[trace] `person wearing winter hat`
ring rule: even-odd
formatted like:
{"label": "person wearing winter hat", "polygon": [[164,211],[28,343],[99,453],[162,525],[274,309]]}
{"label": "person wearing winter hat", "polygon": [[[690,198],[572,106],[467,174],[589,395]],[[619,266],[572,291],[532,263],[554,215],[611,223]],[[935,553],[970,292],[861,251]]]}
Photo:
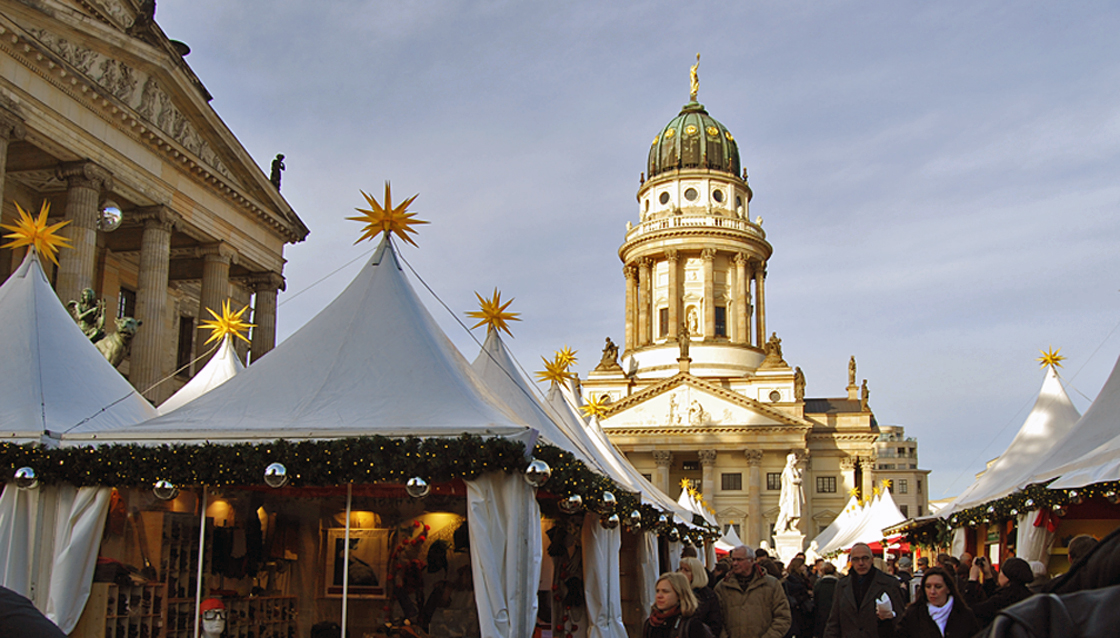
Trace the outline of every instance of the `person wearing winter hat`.
{"label": "person wearing winter hat", "polygon": [[1032,582],[1028,587],[1032,592],[1036,593],[1040,592],[1042,587],[1048,583],[1050,579],[1046,565],[1040,561],[1035,560],[1029,562],[1034,577]]}
{"label": "person wearing winter hat", "polygon": [[[996,616],[1000,610],[1019,602],[1033,595],[1028,586],[1034,579],[1034,574],[1028,562],[1018,557],[1012,557],[1005,560],[999,572],[997,582],[999,586],[987,599],[972,605],[973,612],[982,626],[987,626]],[[979,575],[978,567],[974,566],[970,573],[970,582],[978,579]]]}

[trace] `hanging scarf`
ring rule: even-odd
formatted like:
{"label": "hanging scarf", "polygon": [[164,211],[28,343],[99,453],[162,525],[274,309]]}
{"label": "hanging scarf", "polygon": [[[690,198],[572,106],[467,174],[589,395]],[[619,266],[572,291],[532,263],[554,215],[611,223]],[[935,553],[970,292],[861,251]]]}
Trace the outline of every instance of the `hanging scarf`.
{"label": "hanging scarf", "polygon": [[947,621],[953,606],[954,600],[951,594],[944,605],[940,607],[936,607],[930,603],[927,602],[928,611],[932,619],[938,627],[942,636],[945,636],[945,629]]}
{"label": "hanging scarf", "polygon": [[680,614],[680,607],[679,604],[667,610],[660,610],[655,607],[651,610],[649,622],[652,627],[659,627],[666,624],[666,622]]}

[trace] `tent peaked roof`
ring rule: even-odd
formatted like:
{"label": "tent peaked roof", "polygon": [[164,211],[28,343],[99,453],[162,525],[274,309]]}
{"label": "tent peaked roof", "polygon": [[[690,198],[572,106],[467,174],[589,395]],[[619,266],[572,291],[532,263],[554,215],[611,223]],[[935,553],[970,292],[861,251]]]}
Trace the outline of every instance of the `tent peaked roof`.
{"label": "tent peaked roof", "polygon": [[729,552],[735,548],[744,544],[732,525],[727,525],[727,530],[721,538],[714,543],[716,549]]}
{"label": "tent peaked roof", "polygon": [[817,552],[823,555],[848,549],[858,542],[870,543],[882,540],[884,536],[884,529],[897,525],[906,520],[894,501],[890,490],[886,490],[874,497],[872,503],[861,510],[856,511],[836,536],[825,545],[818,544]]}
{"label": "tent peaked roof", "polygon": [[[1065,437],[1052,443],[1049,451],[1035,467],[1029,478],[1023,482],[1023,486],[1048,480],[1068,472],[1072,476],[1063,478],[1061,482],[1055,482],[1054,487],[1076,487],[1067,483],[1074,482],[1072,472],[1079,471],[1086,477],[1090,477],[1095,473],[1094,468],[1101,463],[1115,463],[1115,451],[1120,445],[1110,445],[1120,431],[1120,359],[1118,359],[1109,377],[1097,397],[1086,412],[1072,427]],[[1106,468],[1101,468],[1100,472],[1107,472]],[[1089,456],[1096,458],[1091,462]]]}
{"label": "tent peaked roof", "polygon": [[224,383],[245,369],[233,346],[233,336],[227,335],[222,338],[218,350],[208,363],[174,394],[157,407],[160,414],[166,414],[190,402]]}
{"label": "tent peaked roof", "polygon": [[816,543],[817,551],[820,552],[824,548],[829,546],[832,541],[848,532],[853,520],[857,518],[862,509],[858,499],[854,496],[852,496],[841,512],[826,529],[822,530],[820,534],[812,541]]}
{"label": "tent peaked roof", "polygon": [[457,436],[463,433],[503,436],[533,436],[531,429],[490,393],[422,305],[400,267],[392,245],[384,238],[372,257],[346,289],[320,313],[261,360],[217,388],[174,411],[132,428],[110,431],[104,428],[85,428],[68,438],[154,442],[170,439],[191,441],[208,440],[318,439],[378,434],[385,436]]}
{"label": "tent peaked roof", "polygon": [[677,502],[681,507],[690,511],[694,514],[698,515],[710,524],[718,526],[718,522],[713,514],[709,511],[686,489],[682,489]]}
{"label": "tent peaked roof", "polygon": [[471,366],[477,375],[486,383],[490,390],[520,418],[539,431],[541,437],[549,443],[572,453],[590,469],[609,476],[597,458],[593,444],[582,427],[574,427],[546,412],[556,412],[549,405],[547,411],[535,397],[533,389],[520,372],[502,338],[497,330],[489,330],[481,351]]}
{"label": "tent peaked roof", "polygon": [[955,512],[978,506],[1004,497],[1018,490],[1031,475],[1033,470],[1053,448],[1054,442],[1062,439],[1071,431],[1080,416],[1064,389],[1053,366],[1048,366],[1045,378],[1034,406],[1009,446],[985,472],[947,507],[937,513],[944,518]]}
{"label": "tent peaked roof", "polygon": [[12,442],[39,442],[45,433],[60,434],[78,426],[119,427],[133,424],[155,416],[155,410],[108,362],[78,327],[49,284],[34,249],[30,249],[21,265],[0,288],[0,324],[4,327],[0,341],[0,439]]}

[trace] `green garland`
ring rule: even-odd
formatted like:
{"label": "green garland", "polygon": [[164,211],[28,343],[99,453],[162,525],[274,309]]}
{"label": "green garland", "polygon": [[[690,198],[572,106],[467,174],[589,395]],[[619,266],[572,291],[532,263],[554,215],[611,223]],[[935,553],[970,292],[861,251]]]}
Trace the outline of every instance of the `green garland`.
{"label": "green garland", "polygon": [[[282,439],[265,443],[147,445],[117,444],[83,447],[49,448],[36,444],[0,443],[0,483],[11,481],[17,469],[31,466],[42,484],[126,487],[150,486],[161,479],[179,486],[205,485],[215,487],[263,485],[264,468],[275,462],[285,464],[292,487],[326,486],[383,482],[403,484],[416,475],[432,483],[474,478],[490,471],[521,472],[527,467],[523,444],[498,437],[487,438],[466,434],[456,438],[391,438],[377,435],[318,441],[291,441]],[[579,494],[588,508],[606,517],[615,512],[624,524],[634,509],[642,513],[642,528],[653,530],[663,512],[640,502],[640,495],[625,490],[608,478],[590,470],[569,451],[541,443],[534,448],[535,457],[548,463],[553,473],[543,488],[560,499]],[[603,504],[603,493],[609,491],[616,497],[617,506],[610,512]],[[689,532],[681,520],[662,527],[661,534],[676,526],[678,535]],[[711,537],[719,531],[710,527],[705,536]]]}
{"label": "green garland", "polygon": [[998,500],[989,502],[954,514],[949,517],[950,527],[973,527],[980,524],[1003,521],[1014,518],[1026,512],[1037,509],[1060,510],[1071,505],[1076,505],[1088,498],[1101,497],[1113,502],[1120,500],[1120,482],[1111,481],[1074,489],[1049,489],[1046,484],[1034,484],[1025,489]]}

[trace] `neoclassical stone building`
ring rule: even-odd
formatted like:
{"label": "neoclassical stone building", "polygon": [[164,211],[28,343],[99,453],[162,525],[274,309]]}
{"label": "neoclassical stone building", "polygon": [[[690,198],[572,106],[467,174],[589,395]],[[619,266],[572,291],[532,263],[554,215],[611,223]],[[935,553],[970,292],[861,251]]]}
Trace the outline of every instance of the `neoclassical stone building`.
{"label": "neoclassical stone building", "polygon": [[[780,476],[788,454],[796,453],[803,464],[805,507],[798,527],[809,541],[838,515],[855,488],[868,495],[875,488],[877,427],[864,386],[857,385],[854,357],[850,363],[847,390],[837,398],[805,398],[805,374],[784,360],[779,337],[766,331],[766,268],[773,251],[759,218],[750,220],[751,191],[733,133],[706,112],[693,93],[691,100],[653,138],[638,194],[638,223],[628,222],[620,253],[626,283],[624,352],[615,366],[606,361],[581,381],[585,400],[608,398],[609,404],[600,422],[608,436],[657,487],[677,498],[682,478],[697,486],[722,523],[736,525],[743,540],[755,546],[769,538],[779,510]],[[838,378],[845,363],[837,362]]]}
{"label": "neoclassical stone building", "polygon": [[[44,200],[51,204],[51,221],[71,220],[64,231],[76,248],[62,251],[58,268],[45,263],[61,301],[76,299],[83,288],[91,288],[106,302],[107,328],[119,314],[135,316],[144,323],[121,370],[150,399],[158,403],[175,391],[191,373],[189,369],[170,381],[151,387],[205,351],[201,345],[208,333],[199,329],[199,321],[229,297],[237,308],[250,303],[253,308],[252,358],[260,357],[275,345],[276,293],[283,288],[284,246],[304,239],[309,231],[208,103],[212,98],[185,61],[186,45],[169,39],[154,21],[154,3],[137,0],[39,0],[35,2],[0,0],[0,185],[3,223],[16,218],[15,203],[34,213]],[[115,206],[125,213],[123,226],[111,232],[98,229],[102,209]],[[0,250],[0,277],[7,277],[24,256],[23,250]]]}

